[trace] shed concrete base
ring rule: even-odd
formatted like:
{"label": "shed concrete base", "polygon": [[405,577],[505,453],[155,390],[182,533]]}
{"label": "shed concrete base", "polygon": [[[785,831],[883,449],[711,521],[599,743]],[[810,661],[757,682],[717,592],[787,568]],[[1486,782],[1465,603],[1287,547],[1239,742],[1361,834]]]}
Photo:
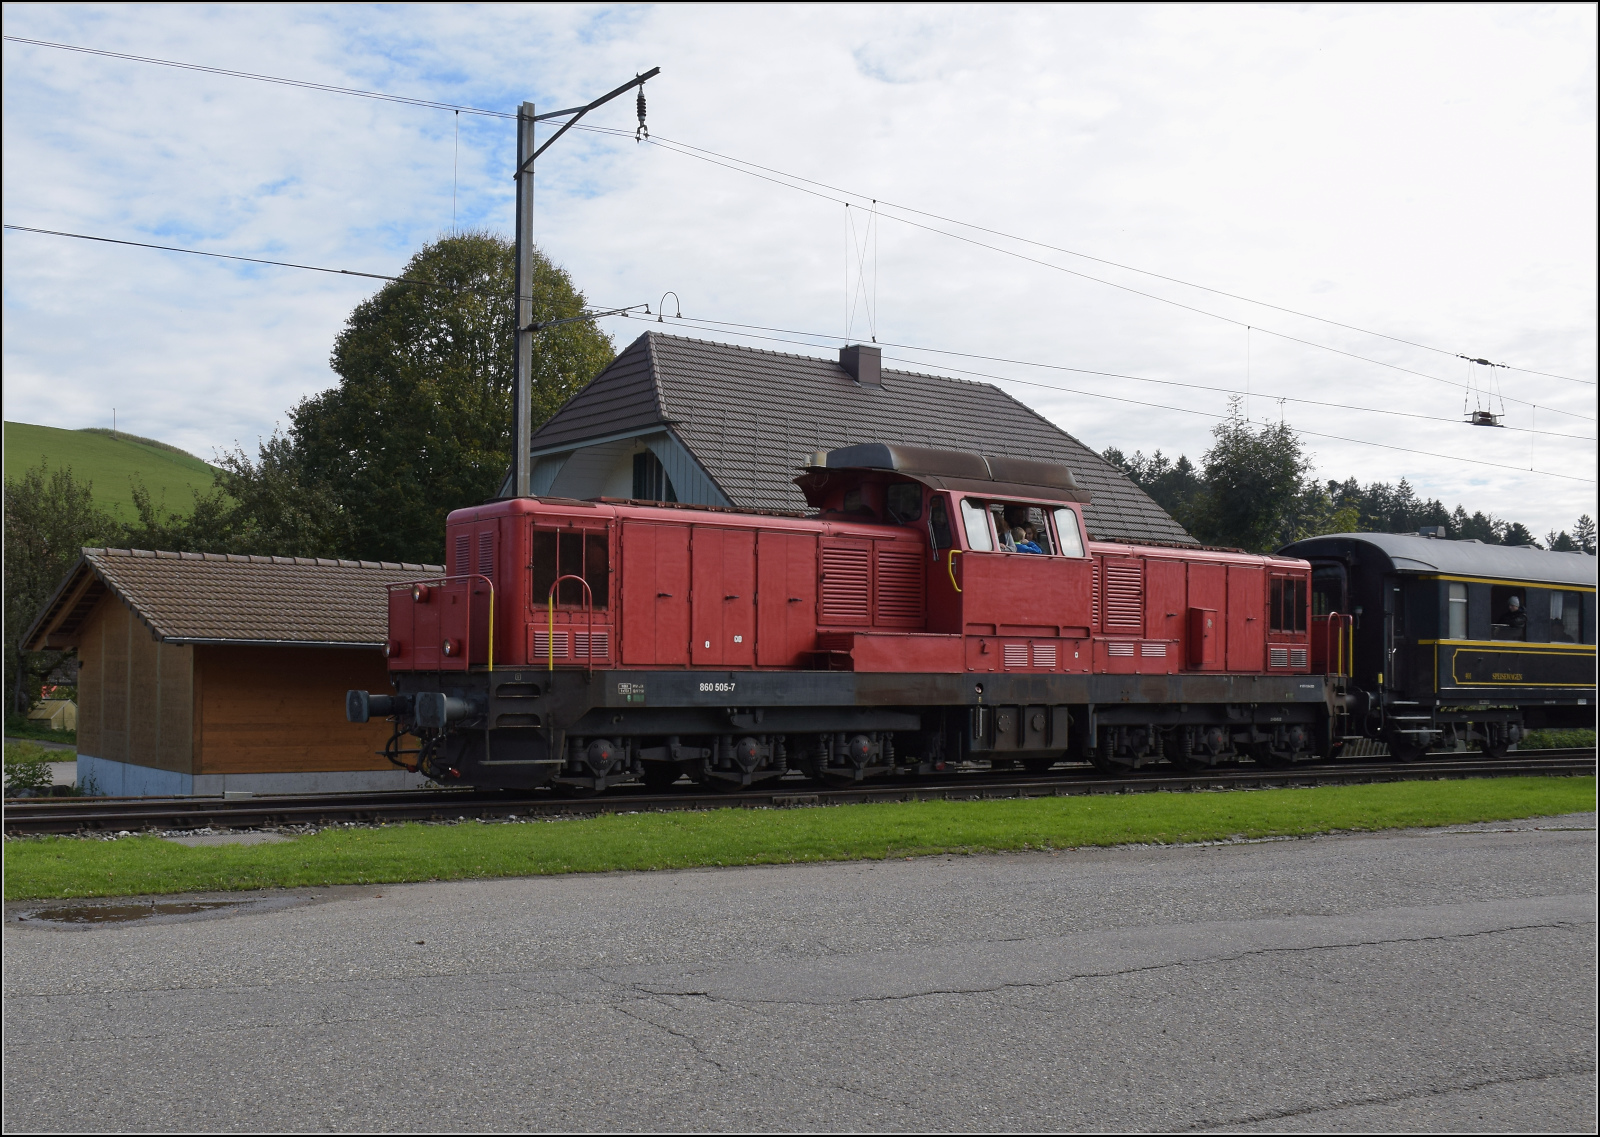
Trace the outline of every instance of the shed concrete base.
{"label": "shed concrete base", "polygon": [[428,779],[403,770],[262,773],[191,775],[78,754],[76,775],[81,786],[92,780],[96,793],[106,796],[219,796],[227,792],[247,792],[261,794],[394,791],[422,788]]}

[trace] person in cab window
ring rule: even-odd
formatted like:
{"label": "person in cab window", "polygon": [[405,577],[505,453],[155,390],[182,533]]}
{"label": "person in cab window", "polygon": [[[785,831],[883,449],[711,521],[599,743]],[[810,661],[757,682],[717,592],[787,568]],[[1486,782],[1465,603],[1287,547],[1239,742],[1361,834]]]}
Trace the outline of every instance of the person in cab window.
{"label": "person in cab window", "polygon": [[1509,631],[1509,638],[1522,639],[1526,637],[1527,617],[1522,608],[1520,597],[1514,595],[1509,598],[1506,624]]}
{"label": "person in cab window", "polygon": [[1016,552],[1031,554],[1043,554],[1044,550],[1036,541],[1036,531],[1030,526],[1019,526],[1012,529],[1011,534]]}

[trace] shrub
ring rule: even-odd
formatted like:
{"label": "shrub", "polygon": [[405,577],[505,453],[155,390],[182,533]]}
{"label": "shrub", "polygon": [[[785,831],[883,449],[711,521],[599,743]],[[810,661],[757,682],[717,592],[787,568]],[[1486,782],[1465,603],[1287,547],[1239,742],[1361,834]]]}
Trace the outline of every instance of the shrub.
{"label": "shrub", "polygon": [[48,792],[53,783],[53,772],[51,768],[52,752],[26,743],[5,744],[4,751],[4,775],[5,791],[8,796],[19,796],[18,791],[33,793]]}
{"label": "shrub", "polygon": [[1523,738],[1518,747],[1519,751],[1543,749],[1592,748],[1596,746],[1596,734],[1595,730],[1575,729],[1545,729],[1529,731]]}

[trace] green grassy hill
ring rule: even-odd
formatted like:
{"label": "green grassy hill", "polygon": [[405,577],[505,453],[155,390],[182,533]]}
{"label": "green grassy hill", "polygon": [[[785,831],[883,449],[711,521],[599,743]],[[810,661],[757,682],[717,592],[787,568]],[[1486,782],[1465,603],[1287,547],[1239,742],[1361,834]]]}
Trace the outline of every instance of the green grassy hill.
{"label": "green grassy hill", "polygon": [[20,478],[25,470],[47,459],[51,469],[70,465],[76,478],[92,482],[96,503],[123,521],[133,520],[132,478],[137,474],[158,504],[175,513],[188,513],[192,503],[192,489],[205,490],[211,488],[213,468],[198,458],[165,443],[102,429],[70,430],[5,421],[4,426],[4,468],[7,479]]}

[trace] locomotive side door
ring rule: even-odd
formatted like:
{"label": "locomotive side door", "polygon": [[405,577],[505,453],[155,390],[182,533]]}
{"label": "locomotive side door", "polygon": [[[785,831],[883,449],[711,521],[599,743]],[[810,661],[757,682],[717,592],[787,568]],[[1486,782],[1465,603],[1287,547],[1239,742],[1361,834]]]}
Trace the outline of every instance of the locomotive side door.
{"label": "locomotive side door", "polygon": [[689,526],[680,525],[659,525],[629,521],[622,526],[621,551],[622,600],[621,619],[622,657],[625,664],[681,666],[688,663],[689,623]]}
{"label": "locomotive side door", "polygon": [[1190,562],[1188,566],[1189,647],[1188,652],[1188,667],[1198,670],[1221,670],[1224,665],[1227,625],[1223,615],[1227,606],[1227,569],[1222,565]]}
{"label": "locomotive side door", "polygon": [[755,531],[695,525],[691,532],[691,661],[697,665],[722,666],[752,666],[755,661]]}
{"label": "locomotive side door", "polygon": [[759,533],[757,545],[758,573],[758,623],[756,643],[757,661],[762,666],[801,667],[816,645],[817,539],[815,534],[764,530]]}
{"label": "locomotive side door", "polygon": [[1265,650],[1266,573],[1257,566],[1229,565],[1227,569],[1227,624],[1226,669],[1235,672],[1249,672],[1265,670]]}

